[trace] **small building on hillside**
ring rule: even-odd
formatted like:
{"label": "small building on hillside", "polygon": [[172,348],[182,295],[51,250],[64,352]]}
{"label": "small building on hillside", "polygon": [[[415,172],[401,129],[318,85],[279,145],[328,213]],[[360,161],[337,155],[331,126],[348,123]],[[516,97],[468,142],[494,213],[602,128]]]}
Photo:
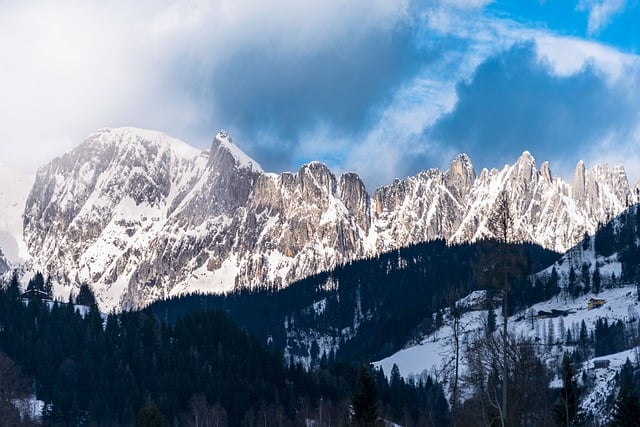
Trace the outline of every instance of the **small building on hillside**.
{"label": "small building on hillside", "polygon": [[605,299],[590,298],[587,304],[587,308],[590,310],[596,308],[598,308],[604,305],[606,301]]}
{"label": "small building on hillside", "polygon": [[609,367],[610,363],[611,362],[607,359],[602,359],[598,360],[594,360],[594,369],[605,369]]}
{"label": "small building on hillside", "polygon": [[37,298],[43,300],[50,300],[52,299],[50,295],[46,292],[33,288],[32,289],[28,289],[20,295],[20,298],[25,299],[32,299]]}

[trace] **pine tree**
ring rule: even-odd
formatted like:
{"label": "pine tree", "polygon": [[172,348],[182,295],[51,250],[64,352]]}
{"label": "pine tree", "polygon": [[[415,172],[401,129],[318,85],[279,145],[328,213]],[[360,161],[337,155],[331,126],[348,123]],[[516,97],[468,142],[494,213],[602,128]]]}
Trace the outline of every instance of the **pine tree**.
{"label": "pine tree", "polygon": [[570,295],[574,298],[578,296],[577,291],[577,278],[573,264],[570,268],[569,272],[568,281],[568,291]]}
{"label": "pine tree", "polygon": [[92,290],[88,284],[82,284],[79,289],[78,294],[75,300],[75,304],[84,305],[90,307],[96,307],[97,309],[97,304],[95,296]]}
{"label": "pine tree", "polygon": [[377,396],[377,391],[375,381],[371,371],[371,367],[367,364],[362,364],[358,370],[356,390],[352,400],[353,410],[353,420],[356,426],[368,427],[376,425],[378,417],[378,410],[379,404]]}
{"label": "pine tree", "polygon": [[53,298],[53,285],[52,281],[51,276],[48,276],[43,286],[43,290],[47,295],[49,298]]}
{"label": "pine tree", "polygon": [[7,296],[12,300],[14,300],[18,298],[20,294],[20,289],[19,276],[17,270],[14,270],[10,281],[7,290]]}
{"label": "pine tree", "polygon": [[592,283],[593,291],[596,295],[600,293],[601,289],[601,277],[598,266],[597,268],[597,265],[594,271],[592,279]]}
{"label": "pine tree", "polygon": [[612,427],[640,427],[640,396],[634,382],[633,367],[628,359],[621,369],[620,378],[620,389],[615,402],[613,417],[611,424]]}
{"label": "pine tree", "polygon": [[587,295],[590,291],[590,281],[589,266],[586,262],[582,264],[582,269],[581,273],[583,284],[583,293]]}
{"label": "pine tree", "polygon": [[571,358],[566,352],[563,357],[560,374],[563,383],[558,401],[555,405],[552,412],[552,417],[557,424],[564,427],[570,426],[576,416],[578,407],[579,397],[579,389],[574,378],[574,370]]}
{"label": "pine tree", "polygon": [[586,347],[588,343],[589,337],[589,336],[586,324],[584,320],[582,320],[580,325],[580,329],[579,336],[580,344],[582,347]]}
{"label": "pine tree", "polygon": [[546,283],[545,292],[545,299],[549,299],[558,293],[559,285],[559,275],[554,265],[552,269],[550,277]]}
{"label": "pine tree", "polygon": [[135,420],[135,427],[164,427],[165,424],[162,415],[159,410],[155,403],[150,402],[137,413]]}
{"label": "pine tree", "polygon": [[44,291],[44,286],[45,284],[44,277],[41,272],[37,271],[33,278],[29,280],[27,287],[27,290],[31,290]]}

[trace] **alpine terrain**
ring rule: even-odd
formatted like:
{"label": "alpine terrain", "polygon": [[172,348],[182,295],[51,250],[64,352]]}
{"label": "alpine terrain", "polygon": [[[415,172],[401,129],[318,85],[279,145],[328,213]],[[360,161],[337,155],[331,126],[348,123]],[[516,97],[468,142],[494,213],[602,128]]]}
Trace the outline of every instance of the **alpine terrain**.
{"label": "alpine terrain", "polygon": [[22,237],[22,216],[26,200],[33,183],[33,177],[21,173],[4,166],[0,164],[0,274],[4,271],[9,268],[9,263],[13,264],[17,264],[29,258],[27,248]]}
{"label": "alpine terrain", "polygon": [[466,242],[492,235],[485,224],[501,189],[508,192],[516,218],[515,237],[562,253],[638,199],[639,188],[631,189],[622,166],[599,165],[589,170],[580,161],[571,184],[553,176],[547,162],[538,168],[533,157],[526,151],[513,165],[476,173],[469,158],[461,153],[444,172],[433,168],[368,193],[362,180],[352,172],[336,177],[325,165],[315,162],[302,166],[296,173],[266,174],[258,163],[241,151],[224,130],[216,135],[209,150],[202,152],[159,132],[130,128],[99,130],[74,149],[40,168],[24,205],[24,240],[35,270],[40,269],[57,283],[55,293],[63,298],[84,283],[93,285],[101,310],[136,308],[165,297],[193,292],[218,293],[244,287],[271,286],[281,288],[294,281],[354,260],[439,237],[450,242]]}

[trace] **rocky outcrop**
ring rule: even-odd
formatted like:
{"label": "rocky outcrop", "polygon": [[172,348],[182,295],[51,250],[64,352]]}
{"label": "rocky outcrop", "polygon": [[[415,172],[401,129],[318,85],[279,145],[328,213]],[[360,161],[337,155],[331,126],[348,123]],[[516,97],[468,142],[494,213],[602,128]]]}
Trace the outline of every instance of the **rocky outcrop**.
{"label": "rocky outcrop", "polygon": [[562,252],[635,200],[622,168],[595,167],[589,170],[579,163],[572,185],[553,176],[546,162],[539,171],[533,157],[525,151],[515,164],[499,170],[482,170],[478,176],[466,154],[456,157],[447,171],[428,170],[376,190],[371,197],[357,174],[349,173],[336,177],[325,165],[315,162],[302,166],[296,173],[268,174],[234,144],[224,131],[216,135],[208,152],[200,152],[158,132],[127,128],[98,131],[75,149],[40,169],[25,208],[24,235],[35,265],[52,275],[59,284],[56,289],[60,294],[74,290],[82,283],[92,283],[102,309],[140,307],[156,299],[188,292],[226,292],[236,287],[285,286],[293,281],[346,262],[418,242],[439,238],[454,242],[471,241],[491,234],[485,223],[500,190],[507,189],[517,219],[515,236]]}
{"label": "rocky outcrop", "polygon": [[0,275],[1,275],[7,272],[9,269],[8,261],[7,260],[1,249],[0,250]]}

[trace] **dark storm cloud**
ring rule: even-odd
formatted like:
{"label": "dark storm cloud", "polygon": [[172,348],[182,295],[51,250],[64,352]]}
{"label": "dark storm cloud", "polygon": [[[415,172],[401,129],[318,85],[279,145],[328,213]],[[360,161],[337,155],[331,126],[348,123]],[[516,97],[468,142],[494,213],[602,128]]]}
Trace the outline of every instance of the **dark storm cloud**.
{"label": "dark storm cloud", "polygon": [[281,170],[298,166],[292,164],[301,136],[319,126],[326,126],[343,135],[351,136],[370,126],[369,119],[374,107],[388,101],[396,88],[419,71],[424,58],[412,40],[412,28],[398,26],[392,32],[372,31],[355,39],[346,39],[310,52],[291,53],[259,48],[244,48],[217,67],[213,74],[211,94],[217,107],[215,119],[224,123],[242,138],[244,148],[268,170]]}
{"label": "dark storm cloud", "polygon": [[633,132],[637,115],[637,101],[627,95],[625,85],[620,83],[608,83],[605,77],[589,64],[571,76],[559,76],[553,73],[550,67],[536,56],[535,47],[532,43],[516,44],[504,53],[490,58],[477,68],[470,82],[457,84],[458,101],[454,109],[435,124],[428,132],[428,136],[444,144],[469,154],[477,170],[481,167],[500,167],[506,163],[511,163],[525,150],[531,151],[540,163],[544,160],[565,160],[570,163],[586,157],[594,144],[613,132],[619,137]]}

